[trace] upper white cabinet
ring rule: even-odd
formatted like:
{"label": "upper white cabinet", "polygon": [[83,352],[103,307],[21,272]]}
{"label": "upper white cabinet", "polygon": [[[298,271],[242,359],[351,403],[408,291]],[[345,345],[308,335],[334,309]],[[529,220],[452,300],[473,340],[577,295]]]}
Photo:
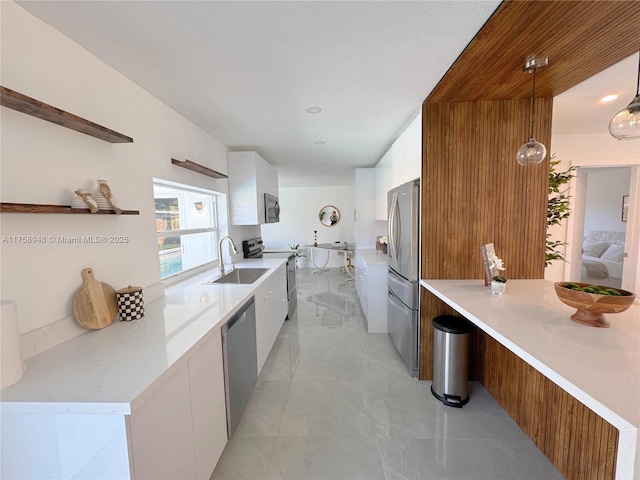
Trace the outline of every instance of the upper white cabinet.
{"label": "upper white cabinet", "polygon": [[389,149],[375,167],[375,195],[374,208],[376,220],[387,220],[387,192],[393,188],[421,176],[422,156],[422,114],[420,113],[411,123]]}
{"label": "upper white cabinet", "polygon": [[387,221],[387,193],[393,186],[392,165],[393,147],[385,154],[375,167],[374,174],[374,219]]}
{"label": "upper white cabinet", "polygon": [[256,152],[252,151],[245,151],[241,152],[228,152],[228,173],[230,205],[231,225],[256,225],[265,223],[265,192],[278,197],[278,178],[277,171]]}
{"label": "upper white cabinet", "polygon": [[420,113],[398,139],[398,153],[392,157],[393,184],[393,188],[400,185],[417,178],[421,177],[422,153],[422,116]]}

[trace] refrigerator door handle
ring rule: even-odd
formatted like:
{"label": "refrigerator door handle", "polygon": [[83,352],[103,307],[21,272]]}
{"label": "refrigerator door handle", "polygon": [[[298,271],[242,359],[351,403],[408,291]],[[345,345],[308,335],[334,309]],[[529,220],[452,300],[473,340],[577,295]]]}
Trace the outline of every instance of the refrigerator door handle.
{"label": "refrigerator door handle", "polygon": [[389,221],[389,247],[393,266],[397,269],[398,261],[398,247],[400,240],[400,217],[398,197],[397,191],[392,194],[392,200],[390,208]]}
{"label": "refrigerator door handle", "polygon": [[410,308],[401,301],[392,291],[388,291],[388,298],[389,302],[397,308],[406,311],[410,310]]}

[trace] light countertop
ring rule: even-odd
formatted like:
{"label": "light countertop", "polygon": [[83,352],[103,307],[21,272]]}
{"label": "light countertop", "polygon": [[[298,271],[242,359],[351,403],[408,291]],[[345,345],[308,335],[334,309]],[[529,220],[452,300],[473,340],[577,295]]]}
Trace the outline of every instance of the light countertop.
{"label": "light countertop", "polygon": [[557,298],[553,282],[542,280],[509,280],[504,294],[495,296],[481,280],[420,280],[422,285],[469,320],[621,431],[640,429],[640,306],[634,304],[625,312],[605,315],[611,324],[610,328],[594,328],[573,322],[569,317],[577,310],[564,304]]}
{"label": "light countertop", "polygon": [[640,479],[640,306],[634,303],[627,311],[615,314],[604,314],[612,325],[608,328],[595,328],[573,322],[569,317],[577,310],[564,304],[557,298],[553,282],[542,280],[509,280],[504,295],[494,295],[482,280],[421,280],[420,284],[481,329],[619,430],[616,463],[616,479]]}
{"label": "light countertop", "polygon": [[129,322],[116,321],[102,330],[90,331],[26,360],[27,369],[21,381],[1,391],[0,411],[4,413],[101,413],[128,414],[139,404],[176,369],[184,363],[199,344],[223,325],[287,259],[274,257],[239,262],[236,267],[265,267],[271,269],[251,285],[220,284],[206,285],[202,283],[220,276],[216,267],[167,287],[163,298],[145,304],[145,317]]}
{"label": "light countertop", "polygon": [[368,249],[357,249],[357,253],[361,255],[366,264],[370,266],[377,265],[388,265],[388,255],[383,253],[381,250],[377,250],[374,248],[370,248]]}

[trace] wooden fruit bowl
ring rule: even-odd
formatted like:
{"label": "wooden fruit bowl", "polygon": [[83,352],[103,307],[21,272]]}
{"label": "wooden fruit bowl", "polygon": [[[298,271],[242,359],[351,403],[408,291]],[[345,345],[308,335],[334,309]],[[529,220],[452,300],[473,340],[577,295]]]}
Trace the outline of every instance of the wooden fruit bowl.
{"label": "wooden fruit bowl", "polygon": [[596,294],[569,289],[564,286],[571,283],[584,287],[592,284],[574,282],[556,282],[554,285],[557,296],[564,303],[569,306],[577,308],[577,312],[570,317],[575,322],[590,326],[601,328],[607,328],[611,325],[604,316],[604,313],[617,313],[625,311],[634,302],[636,295],[631,292],[615,288],[623,295],[615,296]]}

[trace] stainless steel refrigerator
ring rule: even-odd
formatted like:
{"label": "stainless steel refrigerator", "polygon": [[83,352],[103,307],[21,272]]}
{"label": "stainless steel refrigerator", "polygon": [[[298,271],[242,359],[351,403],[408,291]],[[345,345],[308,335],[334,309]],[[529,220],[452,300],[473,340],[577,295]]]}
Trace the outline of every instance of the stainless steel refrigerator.
{"label": "stainless steel refrigerator", "polygon": [[419,322],[419,252],[420,184],[421,180],[417,179],[388,191],[388,330],[393,343],[406,364],[412,377],[418,376]]}

